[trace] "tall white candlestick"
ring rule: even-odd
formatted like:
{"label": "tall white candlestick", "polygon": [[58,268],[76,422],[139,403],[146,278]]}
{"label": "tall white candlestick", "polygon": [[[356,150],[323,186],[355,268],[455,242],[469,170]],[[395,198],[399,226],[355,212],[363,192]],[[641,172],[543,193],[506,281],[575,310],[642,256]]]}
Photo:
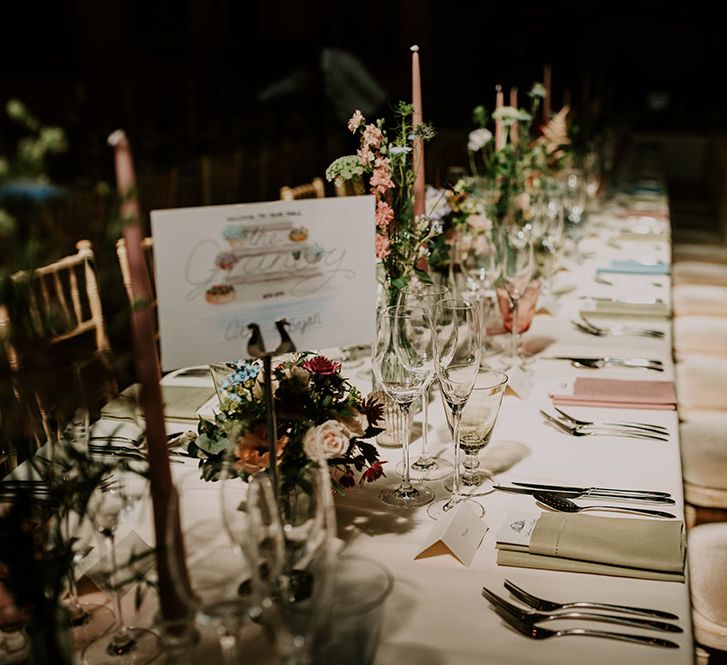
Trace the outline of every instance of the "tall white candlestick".
{"label": "tall white candlestick", "polygon": [[[413,143],[413,166],[415,174],[413,211],[415,216],[424,215],[426,210],[425,205],[425,174],[424,147],[422,138],[416,138]],[[419,48],[416,44],[410,48],[412,55],[412,98],[413,112],[412,121],[415,128],[423,124],[423,116]]]}
{"label": "tall white candlestick", "polygon": [[[516,144],[519,140],[519,127],[518,122],[514,122],[511,127],[510,136],[512,143]],[[515,87],[510,89],[510,106],[516,109],[518,108],[518,91],[517,87]]]}
{"label": "tall white candlestick", "polygon": [[[496,152],[504,148],[505,143],[504,122],[500,119],[496,119],[495,128],[495,144]],[[496,109],[501,109],[504,105],[504,95],[501,86],[497,84],[496,89]]]}

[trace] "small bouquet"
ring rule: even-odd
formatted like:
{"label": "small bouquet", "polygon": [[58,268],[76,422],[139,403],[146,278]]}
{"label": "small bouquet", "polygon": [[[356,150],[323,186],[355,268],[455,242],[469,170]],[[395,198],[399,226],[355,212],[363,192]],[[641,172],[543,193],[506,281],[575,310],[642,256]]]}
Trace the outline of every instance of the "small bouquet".
{"label": "small bouquet", "polygon": [[424,215],[414,216],[413,191],[415,176],[412,154],[412,144],[417,138],[428,142],[434,135],[434,129],[428,124],[413,126],[412,121],[412,105],[400,101],[395,110],[396,126],[390,131],[386,129],[384,120],[380,119],[369,124],[358,109],[349,120],[348,127],[351,132],[360,136],[360,145],[357,154],[338,158],[327,169],[326,178],[340,187],[345,181],[358,178],[367,178],[369,191],[376,199],[376,256],[383,268],[384,280],[392,302],[396,302],[398,291],[406,286],[414,274],[424,281],[431,281],[426,268],[431,238],[441,233],[441,223]]}
{"label": "small bouquet", "polygon": [[[273,367],[272,374],[277,426],[276,463],[279,469],[282,493],[287,494],[296,487],[301,470],[309,464],[325,460],[330,469],[333,488],[339,493],[355,486],[357,473],[359,483],[373,482],[385,474],[376,447],[364,440],[378,435],[382,430],[378,425],[383,417],[383,405],[373,398],[364,399],[359,391],[340,374],[340,363],[308,353],[297,353]],[[199,457],[204,479],[211,480],[217,479],[223,460],[232,458],[232,466],[244,477],[268,468],[270,462],[262,365],[259,361],[240,361],[230,364],[230,373],[221,386],[220,412],[213,421],[200,420],[198,439],[189,448],[189,452]]]}

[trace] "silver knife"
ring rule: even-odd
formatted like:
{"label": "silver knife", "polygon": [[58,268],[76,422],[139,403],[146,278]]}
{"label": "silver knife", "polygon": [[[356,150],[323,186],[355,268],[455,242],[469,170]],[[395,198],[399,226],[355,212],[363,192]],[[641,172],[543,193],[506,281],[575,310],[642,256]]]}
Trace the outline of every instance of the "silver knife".
{"label": "silver knife", "polygon": [[580,492],[593,491],[607,493],[636,494],[641,495],[649,495],[659,497],[671,497],[671,493],[651,490],[642,490],[599,487],[595,486],[591,487],[576,486],[558,485],[542,483],[536,483],[512,481],[512,485],[558,491],[565,491]]}
{"label": "silver knife", "polygon": [[[553,494],[573,499],[576,498],[592,498],[600,501],[627,502],[652,504],[667,505],[675,505],[675,500],[669,497],[661,497],[650,495],[624,495],[604,494],[596,492],[559,491],[555,490],[549,491]],[[518,487],[495,485],[496,490],[512,493],[525,494],[533,494],[544,491],[543,489],[523,487]]]}

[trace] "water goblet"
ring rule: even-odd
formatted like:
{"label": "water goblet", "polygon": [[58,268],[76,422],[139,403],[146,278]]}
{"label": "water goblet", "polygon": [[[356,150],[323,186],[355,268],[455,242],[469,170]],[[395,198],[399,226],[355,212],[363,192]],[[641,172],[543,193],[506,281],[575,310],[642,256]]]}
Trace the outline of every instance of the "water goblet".
{"label": "water goblet", "polygon": [[415,488],[411,481],[409,455],[409,413],[412,403],[421,396],[431,382],[435,374],[436,345],[431,320],[425,308],[402,305],[385,308],[379,312],[376,339],[373,349],[372,365],[377,379],[388,396],[398,404],[404,420],[403,453],[403,465],[401,481],[396,488],[383,488],[379,494],[381,501],[389,505],[408,508],[418,507],[429,503],[434,497],[432,490],[423,486]]}
{"label": "water goblet", "polygon": [[[460,446],[464,454],[461,482],[465,488],[478,488],[478,494],[494,490],[492,476],[485,470],[481,469],[478,455],[490,442],[500,409],[508,378],[503,372],[486,369],[481,369],[476,378],[473,390],[469,399],[462,410],[459,436]],[[453,415],[451,409],[445,400],[445,412],[450,429],[453,430]],[[452,484],[448,480],[444,487],[452,492]]]}
{"label": "water goblet", "polygon": [[[442,396],[451,411],[454,453],[453,489],[451,495],[448,499],[431,504],[428,508],[428,514],[434,519],[438,519],[466,499],[461,490],[460,461],[460,427],[463,410],[472,392],[479,369],[481,349],[479,311],[475,303],[462,299],[447,299],[439,302],[435,309],[435,326],[437,337],[437,353],[436,357],[439,383]],[[485,510],[477,503],[472,501],[472,505],[482,516]]]}

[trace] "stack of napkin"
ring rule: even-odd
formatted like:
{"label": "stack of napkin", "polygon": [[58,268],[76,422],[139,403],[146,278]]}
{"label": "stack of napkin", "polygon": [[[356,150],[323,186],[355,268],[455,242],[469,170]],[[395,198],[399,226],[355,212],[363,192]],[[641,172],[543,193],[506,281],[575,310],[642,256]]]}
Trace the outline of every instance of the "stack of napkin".
{"label": "stack of napkin", "polygon": [[596,269],[598,273],[630,274],[653,275],[665,275],[669,274],[669,266],[662,262],[646,262],[635,260],[620,260],[616,259],[611,261],[610,267]]}
{"label": "stack of napkin", "polygon": [[[196,421],[199,409],[216,394],[213,388],[207,387],[168,385],[162,385],[165,418],[169,420],[182,421],[188,420]],[[142,415],[139,398],[140,384],[134,384],[126,389],[116,398],[101,409],[101,419],[128,420],[136,421]]]}
{"label": "stack of napkin", "polygon": [[673,381],[626,380],[579,377],[574,381],[572,394],[550,394],[553,404],[562,405],[665,410],[676,410],[677,399]]}
{"label": "stack of napkin", "polygon": [[497,543],[499,565],[608,575],[646,579],[684,582],[685,541],[682,521],[660,521],[656,520],[600,517],[578,514],[562,514],[542,513],[533,529],[528,546],[501,542]]}

